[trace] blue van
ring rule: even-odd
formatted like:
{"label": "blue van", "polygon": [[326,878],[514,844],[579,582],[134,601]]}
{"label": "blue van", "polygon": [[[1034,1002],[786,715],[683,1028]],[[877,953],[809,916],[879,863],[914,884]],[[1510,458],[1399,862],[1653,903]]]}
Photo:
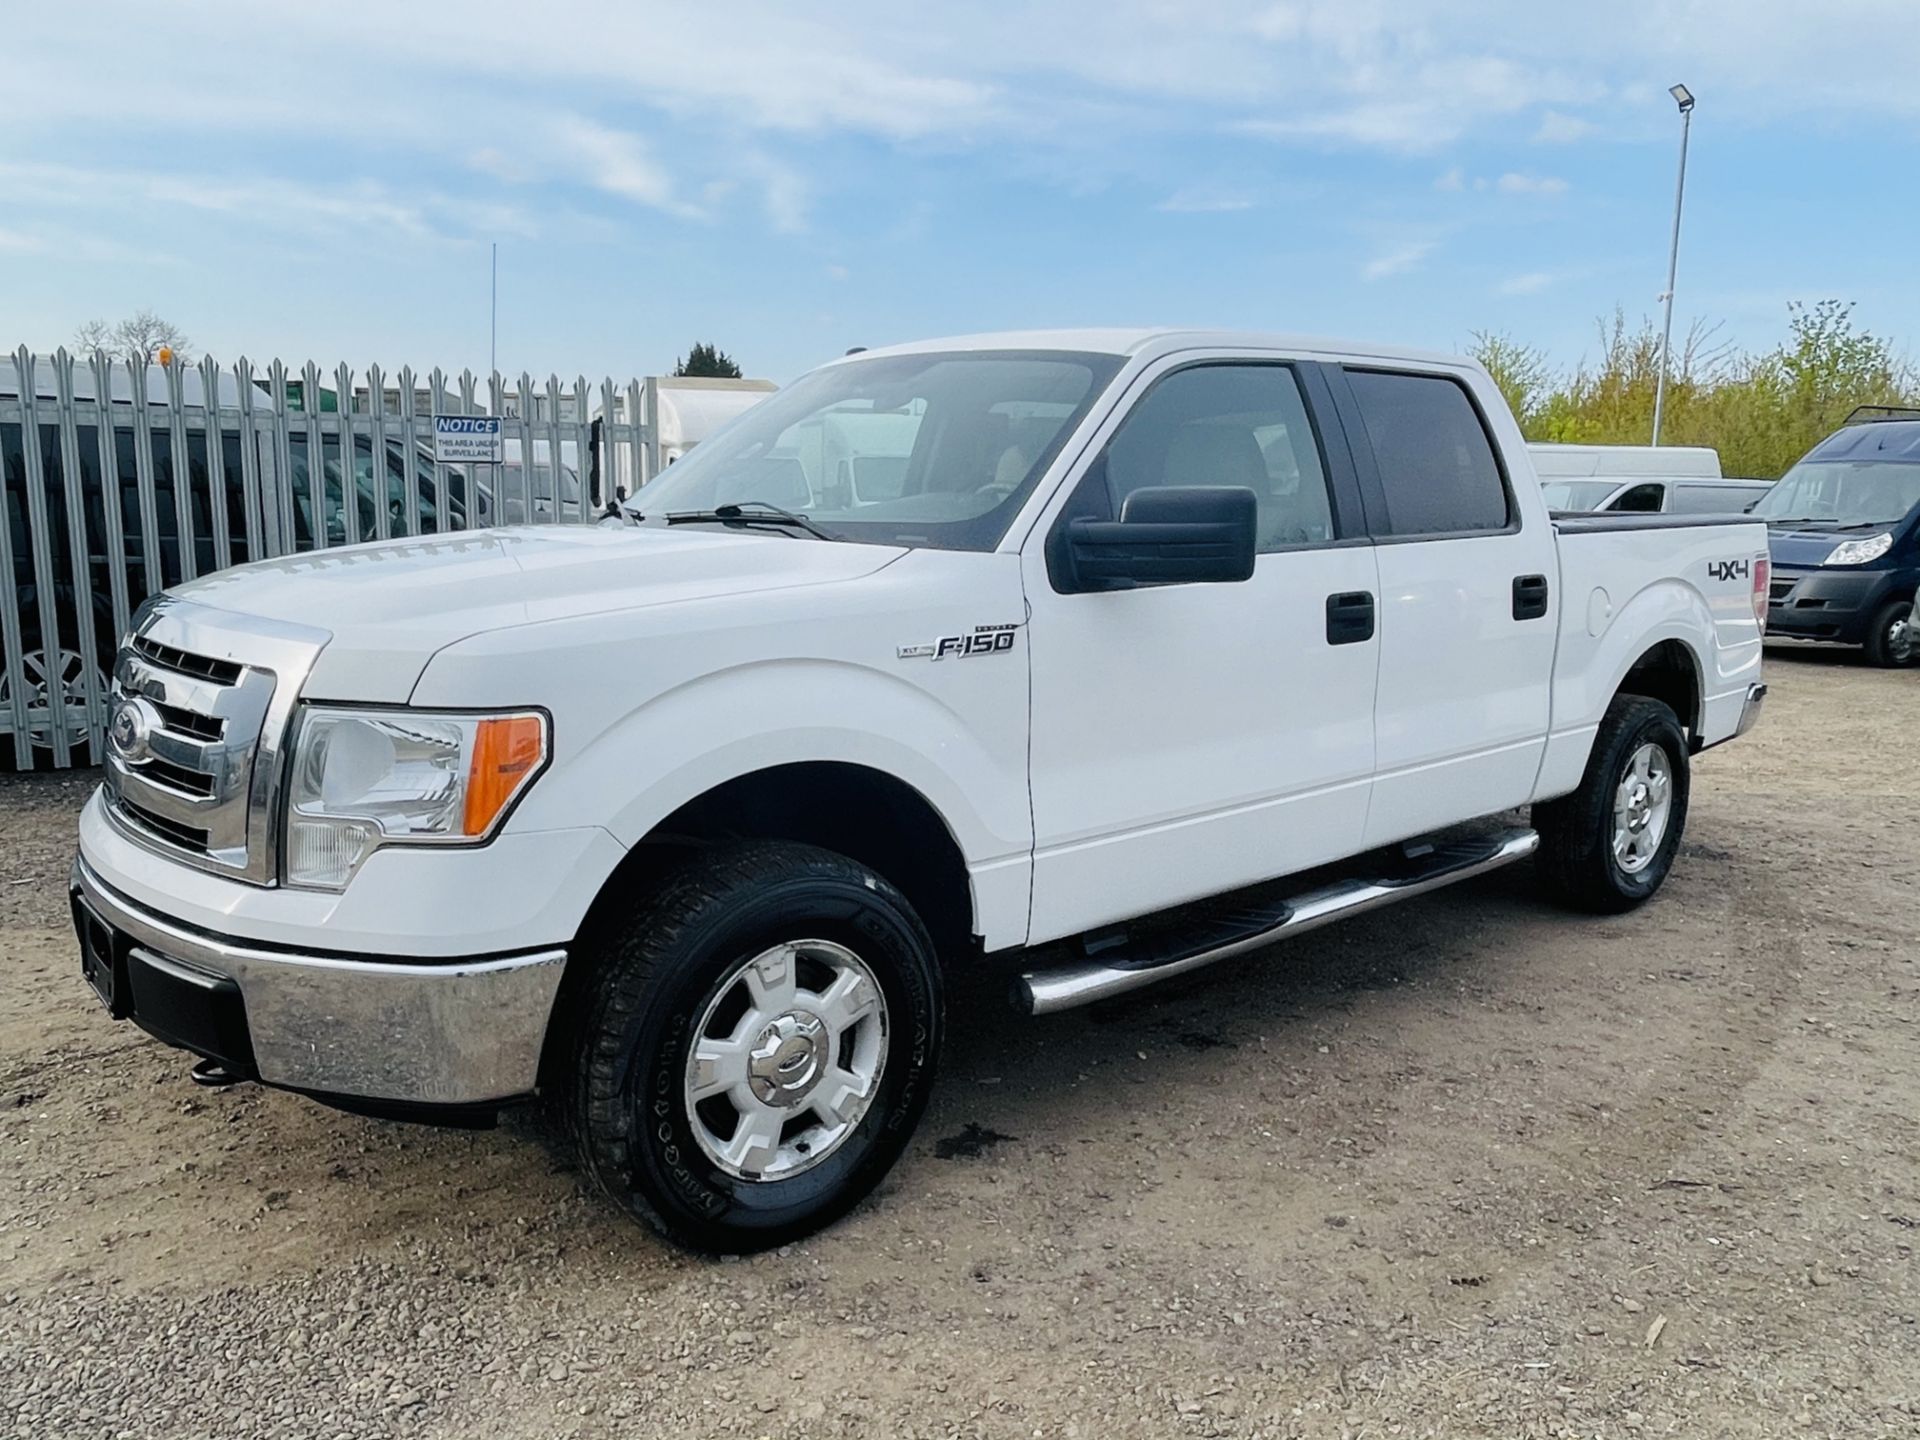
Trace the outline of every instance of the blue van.
{"label": "blue van", "polygon": [[1871,664],[1900,667],[1920,659],[1920,617],[1915,616],[1915,594],[1920,585],[1920,410],[1878,406],[1856,409],[1842,429],[1813,447],[1749,512],[1768,523],[1771,555],[1768,636],[1862,646]]}

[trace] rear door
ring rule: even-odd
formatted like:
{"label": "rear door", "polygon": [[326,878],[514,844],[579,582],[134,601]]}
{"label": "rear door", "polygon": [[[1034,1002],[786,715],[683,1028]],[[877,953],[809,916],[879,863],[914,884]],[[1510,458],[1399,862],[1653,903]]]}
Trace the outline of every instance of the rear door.
{"label": "rear door", "polygon": [[[1542,506],[1519,504],[1483,408],[1462,371],[1330,366],[1376,546],[1380,586],[1380,665],[1375,716],[1376,775],[1364,843],[1372,848],[1461,820],[1529,802],[1547,736],[1558,605],[1556,543]],[[1520,434],[1502,412],[1513,453],[1520,453]]]}

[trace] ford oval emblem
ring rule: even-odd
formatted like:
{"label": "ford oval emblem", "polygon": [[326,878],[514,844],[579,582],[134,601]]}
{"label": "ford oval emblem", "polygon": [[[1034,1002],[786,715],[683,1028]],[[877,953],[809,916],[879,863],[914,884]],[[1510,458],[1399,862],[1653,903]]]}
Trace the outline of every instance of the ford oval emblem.
{"label": "ford oval emblem", "polygon": [[142,764],[151,759],[151,736],[160,723],[159,714],[149,702],[137,696],[123,696],[116,704],[109,719],[107,738],[114,755],[124,764],[131,766]]}

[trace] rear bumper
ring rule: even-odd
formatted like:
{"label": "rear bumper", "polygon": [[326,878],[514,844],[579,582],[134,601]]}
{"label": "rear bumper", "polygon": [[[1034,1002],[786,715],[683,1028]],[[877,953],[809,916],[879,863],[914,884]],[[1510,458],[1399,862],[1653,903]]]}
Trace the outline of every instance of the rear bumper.
{"label": "rear bumper", "polygon": [[75,858],[69,890],[85,967],[110,971],[114,1018],[130,1019],[160,1039],[217,1061],[237,1075],[363,1107],[479,1106],[523,1096],[535,1089],[542,1046],[566,957],[559,948],[511,956],[412,962],[303,953],[266,947],[188,927],[119,895],[83,857]]}
{"label": "rear bumper", "polygon": [[1732,731],[1715,741],[1698,745],[1699,750],[1707,749],[1745,735],[1757,724],[1761,716],[1769,687],[1763,682],[1753,682],[1748,685],[1742,700],[1740,713]]}
{"label": "rear bumper", "polygon": [[1868,625],[1896,585],[1897,573],[1887,570],[1856,571],[1776,568],[1772,573],[1773,587],[1768,610],[1767,637],[1821,640],[1845,644],[1864,644]]}

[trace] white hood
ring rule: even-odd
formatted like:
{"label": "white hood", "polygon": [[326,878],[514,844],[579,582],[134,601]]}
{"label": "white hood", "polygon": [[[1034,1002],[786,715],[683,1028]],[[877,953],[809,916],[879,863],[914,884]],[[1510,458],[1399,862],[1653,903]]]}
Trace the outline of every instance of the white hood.
{"label": "white hood", "polygon": [[763,529],[747,534],[716,528],[579,527],[552,525],[491,530],[357,545],[246,565],[179,587],[177,592],[207,606],[324,629],[332,634],[304,690],[312,698],[403,704],[433,653],[473,634],[574,616],[857,578],[877,571],[904,552],[892,547],[830,542]]}

